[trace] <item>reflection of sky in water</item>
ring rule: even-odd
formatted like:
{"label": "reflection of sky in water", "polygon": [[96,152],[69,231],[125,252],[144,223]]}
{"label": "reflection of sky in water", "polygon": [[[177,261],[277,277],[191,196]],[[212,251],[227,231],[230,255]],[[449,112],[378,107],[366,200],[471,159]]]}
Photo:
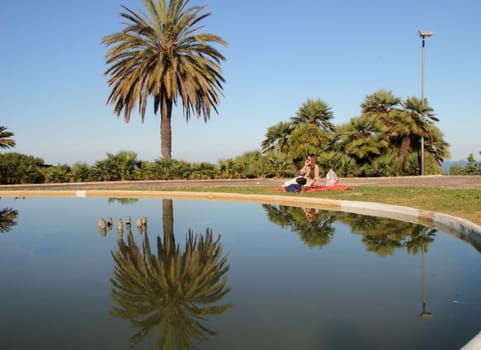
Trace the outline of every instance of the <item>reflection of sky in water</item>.
{"label": "reflection of sky in water", "polygon": [[[340,220],[333,222],[335,232],[327,245],[310,247],[288,226],[283,227],[269,220],[264,209],[259,204],[204,201],[174,200],[174,232],[182,250],[188,229],[204,234],[207,228],[212,228],[215,238],[219,233],[231,268],[228,273],[228,285],[233,289],[222,302],[233,302],[233,307],[222,315],[210,318],[209,327],[219,332],[218,336],[197,345],[202,349],[283,349],[344,348],[369,349],[384,348],[388,343],[390,349],[441,348],[458,348],[481,330],[481,254],[469,245],[447,234],[437,233],[425,256],[427,310],[433,313],[432,319],[424,320],[417,315],[422,311],[421,280],[421,253],[409,255],[405,248],[397,248],[392,255],[383,257],[368,251],[360,233],[352,234],[350,225]],[[141,243],[141,235],[135,234],[135,220],[144,215],[148,217],[148,232],[152,248],[157,235],[162,236],[162,201],[157,199],[141,199],[128,205],[102,198],[35,198],[19,199],[1,198],[0,207],[10,207],[18,210],[17,224],[9,232],[0,234],[0,301],[3,315],[0,319],[0,348],[52,348],[100,349],[107,348],[128,349],[128,338],[131,333],[125,320],[113,318],[108,314],[113,304],[110,296],[113,261],[109,251],[117,249],[116,218],[131,216],[136,242]],[[114,228],[103,238],[97,231],[98,218],[110,216],[114,219]],[[151,349],[154,339],[137,347]]]}

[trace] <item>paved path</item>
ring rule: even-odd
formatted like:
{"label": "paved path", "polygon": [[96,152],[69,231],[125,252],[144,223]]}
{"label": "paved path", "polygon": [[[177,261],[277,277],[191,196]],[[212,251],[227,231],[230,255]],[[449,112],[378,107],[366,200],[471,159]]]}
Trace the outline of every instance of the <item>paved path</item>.
{"label": "paved path", "polygon": [[[281,185],[285,180],[281,179],[227,179],[223,180],[174,180],[166,181],[162,180],[134,181],[101,182],[79,183],[54,184],[12,185],[0,185],[0,190],[5,189],[96,189],[100,188],[105,189],[134,189],[157,190],[172,188],[207,187],[234,186],[252,186],[256,185],[277,187]],[[339,184],[349,186],[420,186],[433,187],[456,188],[466,188],[481,189],[481,175],[473,176],[447,176],[437,175],[435,176],[417,176],[395,177],[340,178]]]}
{"label": "paved path", "polygon": [[395,177],[362,178],[351,178],[341,179],[342,184],[353,186],[419,186],[434,187],[457,188],[474,188],[481,189],[481,175],[471,176],[448,176],[437,175],[433,176],[417,176]]}

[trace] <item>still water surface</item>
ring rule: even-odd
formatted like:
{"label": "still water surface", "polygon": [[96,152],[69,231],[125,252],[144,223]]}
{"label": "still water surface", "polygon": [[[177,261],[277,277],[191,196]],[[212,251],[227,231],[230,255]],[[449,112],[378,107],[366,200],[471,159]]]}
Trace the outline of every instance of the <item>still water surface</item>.
{"label": "still water surface", "polygon": [[[448,234],[415,224],[347,213],[320,211],[285,206],[205,201],[147,199],[120,200],[100,198],[1,198],[0,203],[0,349],[175,349],[316,349],[458,349],[481,330],[481,255],[478,249]],[[103,230],[98,228],[98,219],[112,217],[114,225]],[[147,226],[136,228],[136,220],[144,216],[148,219]],[[124,222],[127,216],[133,218],[130,229]],[[117,218],[123,218],[121,230],[117,230]]]}

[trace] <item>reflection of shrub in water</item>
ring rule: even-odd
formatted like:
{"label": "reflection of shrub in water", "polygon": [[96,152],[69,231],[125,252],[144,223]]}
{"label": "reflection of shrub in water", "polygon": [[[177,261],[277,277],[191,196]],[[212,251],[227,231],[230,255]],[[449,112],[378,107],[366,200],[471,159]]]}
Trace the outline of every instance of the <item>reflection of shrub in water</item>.
{"label": "reflection of shrub in water", "polygon": [[406,249],[408,253],[414,255],[422,250],[427,251],[429,242],[431,243],[436,235],[437,230],[417,224],[386,218],[370,216],[365,216],[349,213],[345,213],[339,217],[341,221],[351,226],[353,234],[362,234],[362,242],[367,246],[367,250],[375,253],[381,257],[389,256],[393,255],[396,249]]}
{"label": "reflection of shrub in water", "polygon": [[5,233],[10,231],[12,227],[16,225],[17,224],[15,220],[18,216],[18,211],[10,208],[5,208],[1,210],[0,211],[0,232]]}
{"label": "reflection of shrub in water", "polygon": [[422,250],[427,251],[429,243],[433,241],[437,231],[424,226],[392,219],[341,212],[335,212],[320,210],[312,208],[303,208],[266,204],[262,207],[267,211],[269,220],[283,227],[290,227],[310,247],[320,247],[329,244],[335,233],[333,225],[336,221],[350,226],[353,234],[362,234],[362,241],[366,246],[368,251],[375,253],[381,257],[393,255],[396,249],[402,248],[407,250],[408,254],[416,254]]}
{"label": "reflection of shrub in water", "polygon": [[193,235],[192,230],[188,231],[184,253],[176,243],[174,235],[164,232],[164,240],[157,236],[157,256],[152,254],[148,236],[144,234],[141,248],[136,245],[132,233],[128,233],[126,242],[120,238],[117,251],[111,253],[114,261],[114,277],[111,281],[113,287],[112,297],[116,305],[111,312],[113,316],[130,320],[131,325],[139,330],[130,339],[132,346],[138,344],[156,328],[160,328],[156,349],[192,349],[192,338],[204,340],[217,334],[205,326],[206,316],[220,314],[232,306],[231,304],[213,305],[224,297],[231,289],[226,288],[227,278],[225,274],[229,269],[219,238],[214,241],[212,231],[208,229],[205,234]]}
{"label": "reflection of shrub in water", "polygon": [[110,204],[114,203],[118,203],[122,205],[127,205],[132,204],[138,202],[138,199],[136,198],[108,198],[108,203]]}

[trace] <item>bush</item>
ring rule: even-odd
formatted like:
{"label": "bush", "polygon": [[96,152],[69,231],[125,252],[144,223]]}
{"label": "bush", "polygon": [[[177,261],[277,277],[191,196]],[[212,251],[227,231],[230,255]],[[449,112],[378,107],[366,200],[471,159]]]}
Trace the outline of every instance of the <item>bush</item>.
{"label": "bush", "polygon": [[41,159],[15,152],[5,153],[0,155],[0,184],[14,184],[37,183],[41,183],[45,182],[45,177],[42,171],[45,162]]}

